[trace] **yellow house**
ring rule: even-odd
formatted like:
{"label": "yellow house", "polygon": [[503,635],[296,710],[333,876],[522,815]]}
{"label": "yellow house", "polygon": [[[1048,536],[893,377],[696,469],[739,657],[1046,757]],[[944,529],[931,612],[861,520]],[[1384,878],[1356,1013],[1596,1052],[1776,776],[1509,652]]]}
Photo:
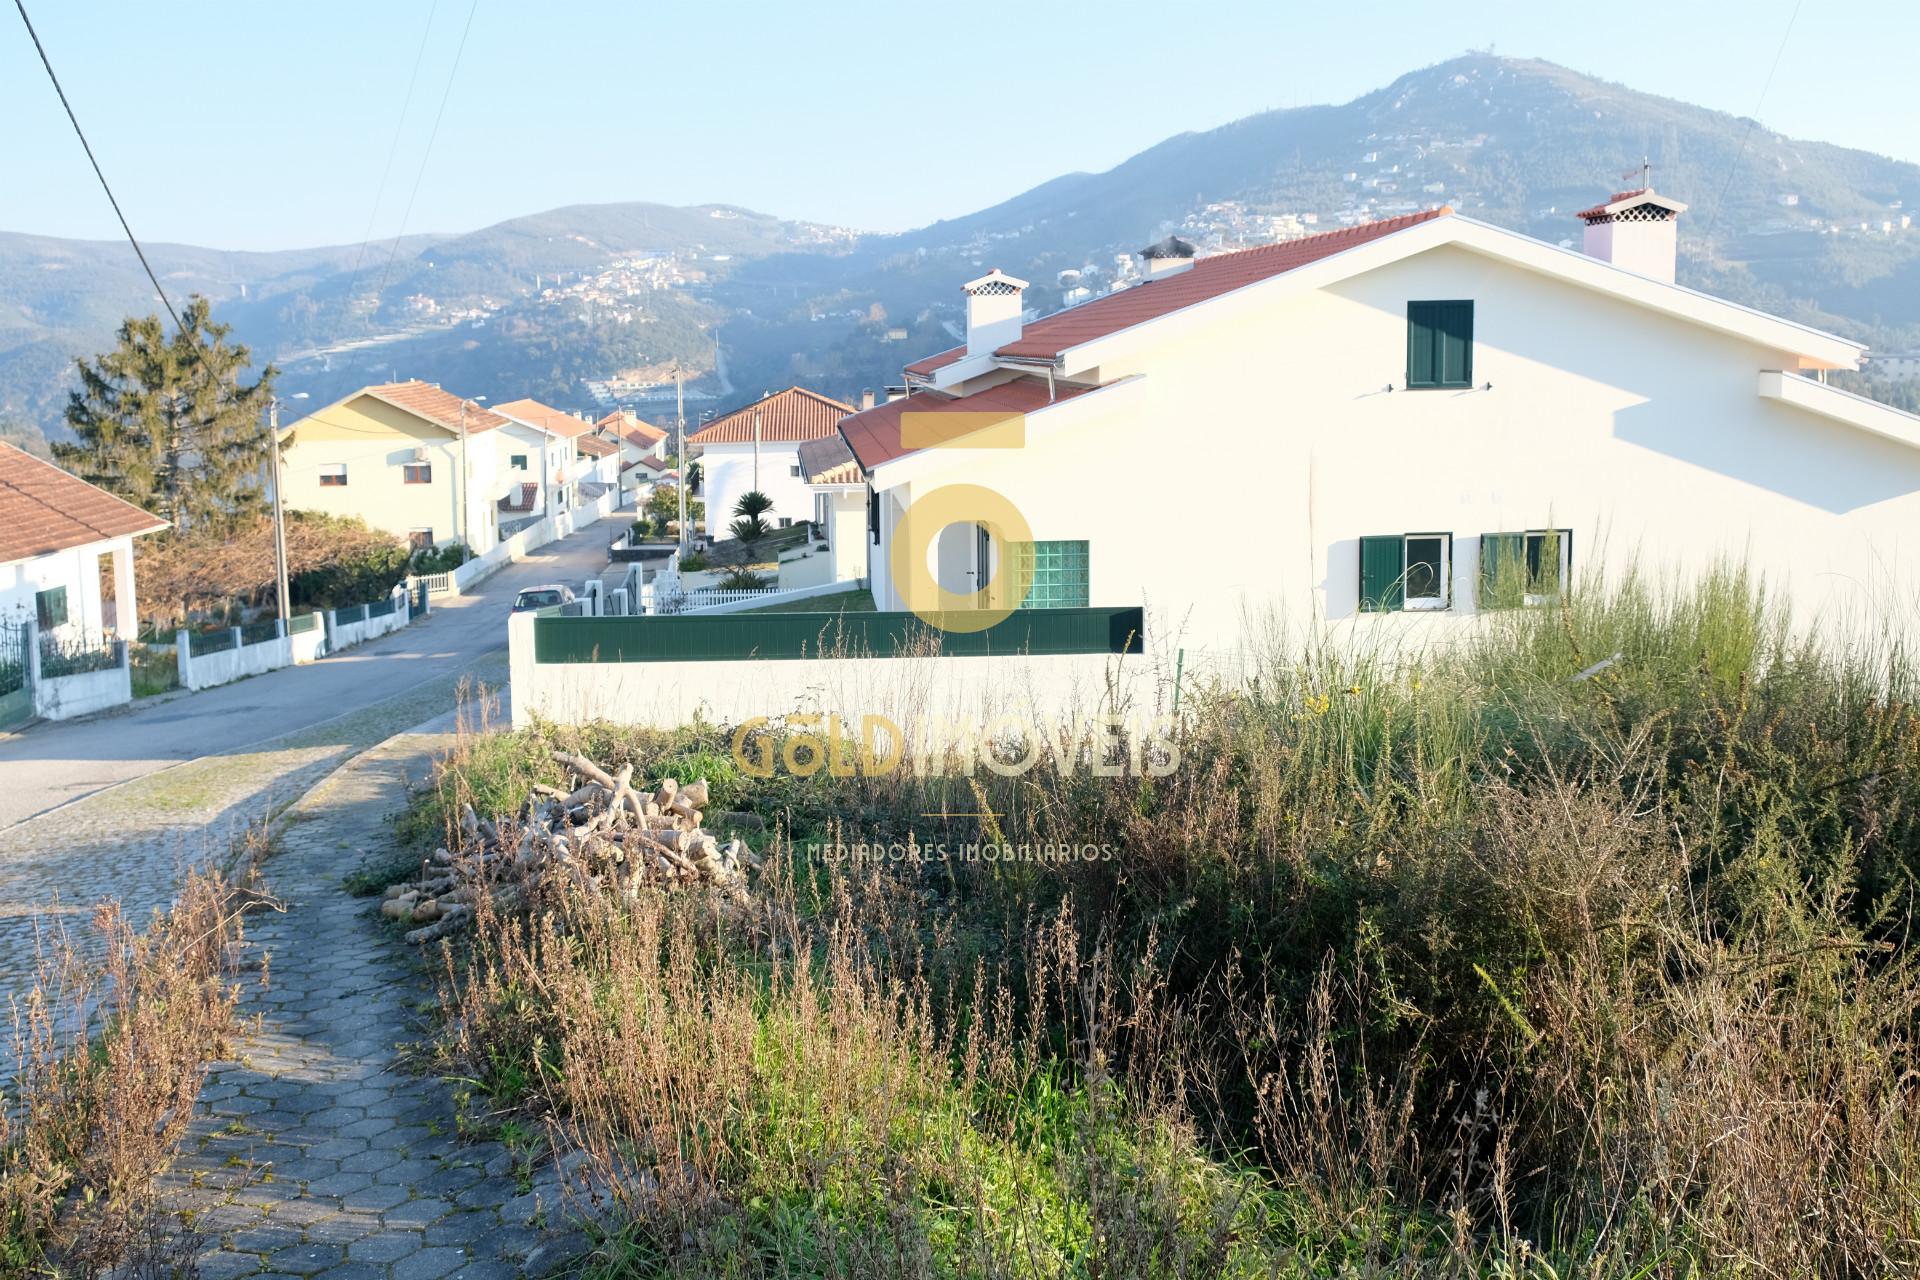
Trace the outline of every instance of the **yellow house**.
{"label": "yellow house", "polygon": [[282,490],[286,507],[356,517],[422,547],[463,542],[478,555],[498,543],[498,502],[511,482],[501,475],[491,434],[509,423],[506,418],[427,382],[413,381],[368,386],[285,427],[280,432]]}

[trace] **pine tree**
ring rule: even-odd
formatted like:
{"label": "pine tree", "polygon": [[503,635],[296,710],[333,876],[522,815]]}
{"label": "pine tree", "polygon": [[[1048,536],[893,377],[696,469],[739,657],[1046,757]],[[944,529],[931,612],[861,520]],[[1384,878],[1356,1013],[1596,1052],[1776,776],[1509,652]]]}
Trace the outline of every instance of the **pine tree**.
{"label": "pine tree", "polygon": [[76,361],[82,389],[70,393],[65,419],[78,442],[54,445],[57,460],[76,475],[172,522],[176,529],[217,528],[259,512],[264,502],[265,412],[277,370],[269,364],[253,384],[242,383],[240,374],[252,366],[248,347],[227,342],[231,327],[210,321],[210,302],[195,294],[182,314],[183,329],[169,339],[158,316],[130,318],[120,327],[116,348],[94,359]]}

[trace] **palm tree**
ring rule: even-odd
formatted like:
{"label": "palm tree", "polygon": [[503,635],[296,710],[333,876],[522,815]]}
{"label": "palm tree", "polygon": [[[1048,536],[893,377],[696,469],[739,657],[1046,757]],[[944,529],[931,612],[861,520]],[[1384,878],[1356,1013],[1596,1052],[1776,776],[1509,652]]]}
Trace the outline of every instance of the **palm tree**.
{"label": "palm tree", "polygon": [[773,503],[765,494],[757,490],[750,490],[743,494],[736,503],[734,510],[735,516],[752,517],[761,517],[771,510]]}

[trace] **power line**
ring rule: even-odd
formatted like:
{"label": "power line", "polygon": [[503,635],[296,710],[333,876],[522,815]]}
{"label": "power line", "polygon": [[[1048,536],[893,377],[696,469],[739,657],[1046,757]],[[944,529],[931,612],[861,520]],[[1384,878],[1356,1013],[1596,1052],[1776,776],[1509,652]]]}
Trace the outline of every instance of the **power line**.
{"label": "power line", "polygon": [[60,101],[81,143],[94,172],[114,211],[132,248],[178,332],[185,333],[185,327],[159,281],[105,177],[100,165],[61,85],[24,6],[24,0],[15,0],[16,7]]}
{"label": "power line", "polygon": [[434,120],[408,200],[388,258],[376,287],[374,311],[369,313],[369,329],[380,304],[380,297],[383,293],[412,212],[444,114],[478,5],[478,0],[471,0],[469,10]]}
{"label": "power line", "polygon": [[1760,111],[1765,101],[1783,56],[1801,8],[1802,0],[1796,0],[1753,112],[1750,116],[1739,147],[1715,202],[1704,236],[1710,240],[1725,199],[1745,154]]}
{"label": "power line", "polygon": [[405,120],[409,110],[437,10],[438,0],[433,0],[423,32],[395,128],[362,241],[357,251],[349,277],[349,288],[357,277],[367,248],[371,241],[374,225],[402,135]]}

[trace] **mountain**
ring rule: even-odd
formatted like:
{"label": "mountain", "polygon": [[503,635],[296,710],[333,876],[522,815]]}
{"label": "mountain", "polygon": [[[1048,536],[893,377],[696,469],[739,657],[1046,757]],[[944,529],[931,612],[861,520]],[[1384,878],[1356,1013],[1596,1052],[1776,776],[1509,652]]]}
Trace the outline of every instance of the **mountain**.
{"label": "mountain", "polygon": [[[1789,139],[1751,121],[1594,79],[1549,63],[1471,54],[1411,73],[1350,103],[1265,112],[1213,130],[1172,136],[1104,173],[1069,173],[991,207],[899,235],[863,235],[722,206],[600,205],[557,209],[466,234],[265,255],[156,245],[154,257],[170,292],[204,291],[242,339],[287,368],[283,386],[324,398],[383,376],[422,376],[492,397],[526,394],[584,408],[597,395],[659,411],[671,402],[665,376],[674,363],[696,370],[690,408],[721,407],[797,379],[842,396],[898,378],[902,361],[952,342],[960,321],[958,283],[992,265],[1032,279],[1031,302],[1045,310],[1114,282],[1120,257],[1173,229],[1213,251],[1445,202],[1472,216],[1558,242],[1579,236],[1572,213],[1629,184],[1645,156],[1659,188],[1693,206],[1681,222],[1681,282],[1885,347],[1920,346],[1920,230],[1899,224],[1920,206],[1920,167],[1832,144]],[[101,348],[127,309],[152,309],[151,293],[125,247],[0,234],[0,421],[21,417],[54,431],[71,356]]]}

